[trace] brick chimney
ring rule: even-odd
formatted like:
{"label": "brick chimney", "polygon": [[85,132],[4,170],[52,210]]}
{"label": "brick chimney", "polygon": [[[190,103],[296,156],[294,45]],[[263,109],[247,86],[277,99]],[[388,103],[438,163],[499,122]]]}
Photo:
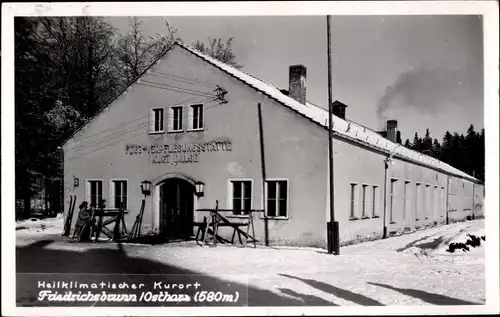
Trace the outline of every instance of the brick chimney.
{"label": "brick chimney", "polygon": [[347,105],[346,105],[341,102],[339,102],[338,100],[332,103],[333,112],[334,115],[340,118],[345,119],[345,117]]}
{"label": "brick chimney", "polygon": [[289,96],[301,103],[304,104],[306,103],[306,67],[302,65],[292,65],[289,69]]}
{"label": "brick chimney", "polygon": [[391,141],[395,143],[398,143],[398,124],[397,120],[388,120],[387,123],[387,134],[386,138]]}

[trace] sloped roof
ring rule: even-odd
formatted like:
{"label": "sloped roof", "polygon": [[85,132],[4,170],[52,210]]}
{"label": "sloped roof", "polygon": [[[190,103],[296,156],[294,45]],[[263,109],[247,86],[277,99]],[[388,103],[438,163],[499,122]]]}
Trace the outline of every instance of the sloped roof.
{"label": "sloped roof", "polygon": [[[332,114],[333,131],[334,135],[364,145],[400,158],[414,162],[463,178],[473,181],[478,181],[475,178],[443,162],[431,157],[405,147],[399,144],[390,141],[374,131],[353,122],[342,119]],[[181,43],[176,43],[181,47],[252,87],[314,122],[328,129],[328,111],[307,101],[305,105],[284,94],[276,87],[244,72],[211,57],[203,54]]]}
{"label": "sloped roof", "polygon": [[[211,64],[221,70],[268,96],[283,105],[325,128],[328,129],[328,111],[310,102],[303,104],[286,95],[273,85],[246,73],[198,51],[180,42],[176,42],[172,47],[161,56],[132,83],[121,91],[112,101],[103,107],[84,125],[78,129],[69,137],[63,142],[61,146],[65,144],[94,119],[107,107],[126,91],[130,86],[134,84],[165,56],[169,50],[176,46],[180,47]],[[333,134],[338,137],[384,152],[390,155],[404,159],[436,169],[455,176],[473,181],[478,181],[477,179],[443,162],[431,157],[409,149],[388,140],[376,132],[351,121],[347,121],[332,114]]]}

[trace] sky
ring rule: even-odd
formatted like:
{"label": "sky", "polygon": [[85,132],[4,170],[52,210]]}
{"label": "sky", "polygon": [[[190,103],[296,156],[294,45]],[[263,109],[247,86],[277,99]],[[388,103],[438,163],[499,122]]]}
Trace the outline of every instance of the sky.
{"label": "sky", "polygon": [[[332,91],[334,100],[338,100],[347,105],[346,118],[376,130],[383,130],[387,119],[396,119],[404,141],[408,137],[411,142],[416,131],[422,137],[428,127],[432,137],[441,140],[446,131],[464,133],[472,123],[477,131],[484,127],[483,39],[482,20],[480,16],[469,15],[413,16],[331,16]],[[188,45],[197,40],[207,42],[209,37],[234,37],[233,46],[237,61],[244,66],[242,70],[282,89],[288,89],[288,73],[290,65],[301,64],[307,67],[307,100],[325,108],[328,104],[327,41],[326,16],[195,16],[175,16],[171,17],[139,17],[143,22],[142,28],[147,35],[165,32],[164,18],[178,29],[178,36]],[[119,33],[127,33],[129,21],[128,17],[108,17],[108,22],[118,29]]]}

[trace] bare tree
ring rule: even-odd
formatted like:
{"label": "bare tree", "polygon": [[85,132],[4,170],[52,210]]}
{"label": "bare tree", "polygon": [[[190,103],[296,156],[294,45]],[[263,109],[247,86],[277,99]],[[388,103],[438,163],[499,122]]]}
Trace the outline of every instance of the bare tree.
{"label": "bare tree", "polygon": [[238,69],[244,67],[236,61],[236,57],[233,51],[232,46],[233,37],[228,38],[224,43],[222,38],[214,38],[208,37],[208,45],[198,40],[192,43],[194,48],[202,53],[212,57],[216,59],[234,67]]}
{"label": "bare tree", "polygon": [[152,63],[166,52],[178,39],[176,35],[177,31],[165,18],[165,24],[166,30],[165,34],[157,33],[153,36],[147,37],[141,28],[143,21],[135,17],[131,17],[129,25],[130,31],[126,34],[120,37],[118,41],[118,57],[126,80],[126,84],[129,84],[138,78]]}

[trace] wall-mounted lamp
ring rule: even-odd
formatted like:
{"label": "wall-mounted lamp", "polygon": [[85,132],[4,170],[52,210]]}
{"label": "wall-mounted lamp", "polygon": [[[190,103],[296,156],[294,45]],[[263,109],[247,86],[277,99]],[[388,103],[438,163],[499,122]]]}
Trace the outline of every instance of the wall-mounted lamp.
{"label": "wall-mounted lamp", "polygon": [[204,196],[204,183],[200,182],[196,182],[195,185],[195,195],[199,197],[200,197]]}
{"label": "wall-mounted lamp", "polygon": [[141,191],[143,195],[147,196],[151,194],[151,182],[146,180],[141,182]]}

